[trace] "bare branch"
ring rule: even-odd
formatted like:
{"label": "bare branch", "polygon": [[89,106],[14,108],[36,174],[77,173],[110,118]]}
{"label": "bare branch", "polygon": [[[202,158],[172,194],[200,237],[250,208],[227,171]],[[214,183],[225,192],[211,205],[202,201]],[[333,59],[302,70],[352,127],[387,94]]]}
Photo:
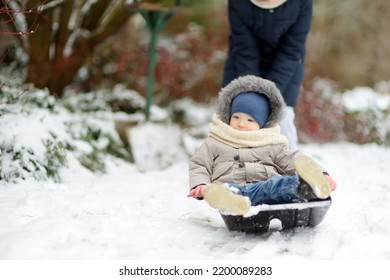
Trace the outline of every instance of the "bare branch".
{"label": "bare branch", "polygon": [[[4,102],[0,102],[0,105],[5,105],[12,104],[18,101],[29,89],[31,85],[28,85],[22,92],[22,93],[15,97],[8,100]],[[0,91],[3,88],[4,84],[1,84],[0,87]]]}
{"label": "bare branch", "polygon": [[[1,34],[25,35],[29,35],[36,32],[39,25],[38,20],[41,14],[42,9],[48,0],[41,0],[39,4],[32,8],[26,9],[20,6],[16,1],[12,0],[1,0],[0,11],[0,22],[11,26],[14,31],[0,31]],[[28,16],[34,15],[34,18],[30,26],[26,27],[25,20],[21,17],[24,16],[30,15]],[[28,0],[23,3],[23,7],[27,4]]]}

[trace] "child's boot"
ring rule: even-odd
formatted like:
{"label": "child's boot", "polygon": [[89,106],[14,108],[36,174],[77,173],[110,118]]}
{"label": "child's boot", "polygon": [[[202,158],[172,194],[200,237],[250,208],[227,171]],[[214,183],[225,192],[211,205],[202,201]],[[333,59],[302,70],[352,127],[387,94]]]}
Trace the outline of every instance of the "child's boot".
{"label": "child's boot", "polygon": [[251,204],[249,198],[238,194],[233,193],[229,188],[221,184],[217,183],[212,183],[207,185],[204,192],[203,196],[210,206],[217,209],[225,211],[231,212],[242,215],[246,214],[250,210]]}
{"label": "child's boot", "polygon": [[331,188],[330,184],[324,175],[322,169],[314,160],[307,156],[301,156],[296,159],[295,164],[295,168],[299,176],[298,193],[300,197],[303,201],[309,201],[321,199],[325,199],[329,197],[331,192]]}

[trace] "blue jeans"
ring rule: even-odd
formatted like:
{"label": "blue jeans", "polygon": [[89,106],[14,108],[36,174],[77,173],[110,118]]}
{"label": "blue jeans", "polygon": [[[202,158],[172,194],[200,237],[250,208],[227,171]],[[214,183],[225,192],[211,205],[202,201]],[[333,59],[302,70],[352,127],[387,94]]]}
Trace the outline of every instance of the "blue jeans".
{"label": "blue jeans", "polygon": [[269,179],[265,181],[256,182],[252,183],[248,183],[242,186],[234,183],[229,183],[229,186],[232,187],[237,188],[241,194],[241,195],[246,196],[250,199],[252,206],[263,204],[279,204],[295,202],[299,200],[298,191],[298,178],[297,174],[292,176],[276,176]]}

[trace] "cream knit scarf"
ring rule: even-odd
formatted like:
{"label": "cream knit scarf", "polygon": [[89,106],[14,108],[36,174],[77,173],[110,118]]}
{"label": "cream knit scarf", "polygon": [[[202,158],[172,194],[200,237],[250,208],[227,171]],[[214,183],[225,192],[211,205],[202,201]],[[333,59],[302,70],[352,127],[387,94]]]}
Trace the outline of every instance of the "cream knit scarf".
{"label": "cream knit scarf", "polygon": [[210,128],[210,136],[214,138],[219,141],[236,148],[258,147],[267,145],[278,144],[284,144],[288,145],[288,139],[280,133],[280,128],[278,125],[273,127],[267,128],[263,128],[259,130],[249,131],[240,131],[233,128],[220,120],[217,114],[213,114],[212,121],[209,126]]}

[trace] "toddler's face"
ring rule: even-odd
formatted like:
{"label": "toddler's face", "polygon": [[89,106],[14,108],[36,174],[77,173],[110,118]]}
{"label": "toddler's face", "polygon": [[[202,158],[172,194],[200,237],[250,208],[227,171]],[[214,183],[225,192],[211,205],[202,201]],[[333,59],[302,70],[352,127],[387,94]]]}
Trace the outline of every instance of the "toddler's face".
{"label": "toddler's face", "polygon": [[242,131],[246,131],[259,130],[260,128],[259,124],[250,116],[244,113],[238,112],[236,112],[231,116],[229,125],[235,129]]}

